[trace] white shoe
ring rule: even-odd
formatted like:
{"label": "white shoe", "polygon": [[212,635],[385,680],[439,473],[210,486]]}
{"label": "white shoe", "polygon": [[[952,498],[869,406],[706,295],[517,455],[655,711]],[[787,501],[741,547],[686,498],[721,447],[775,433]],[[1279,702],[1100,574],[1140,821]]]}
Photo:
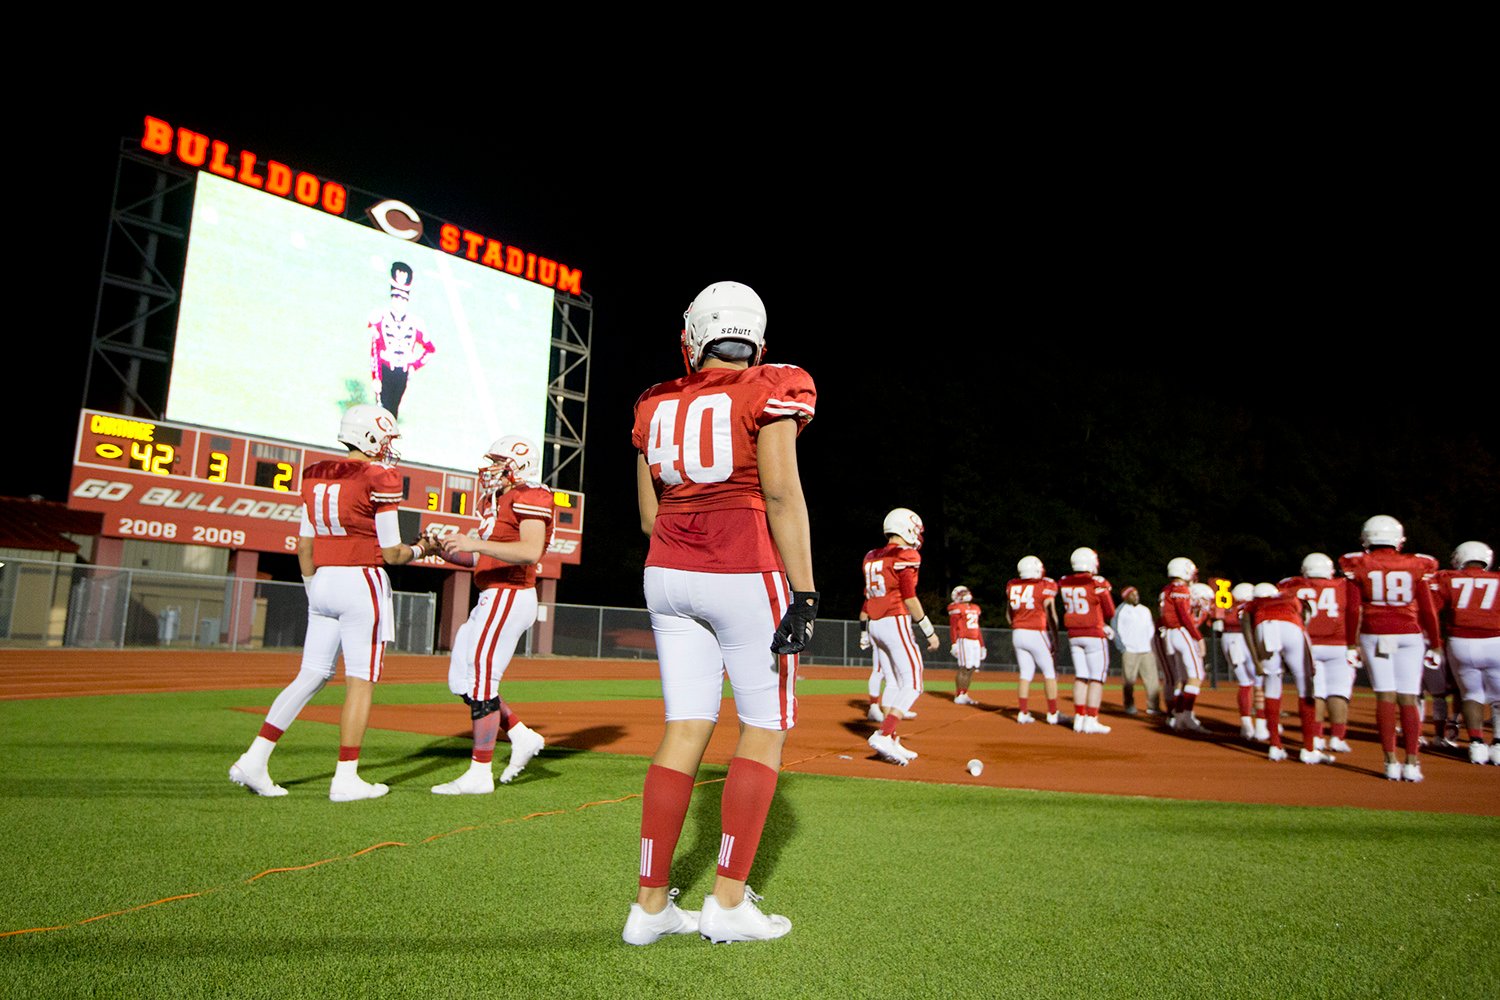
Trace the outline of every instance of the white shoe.
{"label": "white shoe", "polygon": [[1320,764],[1332,762],[1333,758],[1319,750],[1315,749],[1304,749],[1300,751],[1300,759],[1303,764]]}
{"label": "white shoe", "polygon": [[1086,716],[1075,714],[1072,725],[1074,732],[1081,733],[1086,732]]}
{"label": "white shoe", "polygon": [[507,732],[512,746],[509,762],[499,777],[500,784],[508,784],[526,768],[527,764],[545,747],[545,741],[542,736],[522,723],[518,723]]}
{"label": "white shoe", "polygon": [[1480,742],[1471,742],[1469,745],[1469,758],[1471,763],[1478,764],[1486,764],[1492,761],[1492,752],[1490,747]]}
{"label": "white shoe", "polygon": [[1177,731],[1200,734],[1208,731],[1196,717],[1189,713],[1184,712],[1176,727]]}
{"label": "white shoe", "polygon": [[1048,725],[1058,725],[1061,721],[1060,713],[1056,712],[1047,713],[1045,720]]}
{"label": "white shoe", "polygon": [[1402,780],[1402,765],[1398,762],[1393,761],[1385,763],[1385,776],[1387,780],[1399,781]]}
{"label": "white shoe", "polygon": [[470,769],[455,780],[435,786],[431,789],[433,794],[454,796],[459,795],[476,795],[493,793],[495,785],[493,772],[490,768],[482,765],[477,766],[471,765]]}
{"label": "white shoe", "polygon": [[1268,750],[1267,759],[1274,762],[1283,761],[1287,759],[1287,754],[1284,748],[1277,746],[1271,746]]}
{"label": "white shoe", "polygon": [[1176,712],[1168,717],[1166,723],[1169,729],[1176,730],[1179,719],[1179,715]]}
{"label": "white shoe", "polygon": [[1327,749],[1327,745],[1324,737],[1318,735],[1314,740],[1313,749],[1320,751]]}
{"label": "white shoe", "polygon": [[902,766],[906,766],[909,762],[909,758],[897,747],[892,737],[878,732],[869,737],[867,742],[882,760]]}
{"label": "white shoe", "polygon": [[681,890],[674,888],[669,894],[669,899],[665,909],[655,914],[648,914],[637,904],[631,905],[622,936],[625,942],[634,945],[649,945],[665,935],[697,933],[700,927],[700,913],[696,911],[685,911],[676,906],[675,899]]}
{"label": "white shoe", "polygon": [[277,797],[287,795],[287,789],[273,783],[269,776],[267,767],[262,766],[257,770],[247,764],[243,756],[230,767],[228,774],[230,780],[249,789],[259,795],[267,797]]}
{"label": "white shoe", "polygon": [[1261,742],[1265,742],[1269,741],[1270,735],[1269,728],[1264,718],[1254,720],[1254,740]]}
{"label": "white shoe", "polygon": [[1408,762],[1402,766],[1402,780],[1410,782],[1421,782],[1424,778],[1419,763]]}
{"label": "white shoe", "polygon": [[956,696],[954,700],[954,704],[959,705],[975,705],[979,704],[966,693],[961,695]]}
{"label": "white shoe", "polygon": [[1253,740],[1255,736],[1254,720],[1249,717],[1241,717],[1240,734],[1243,739],[1249,740]]}
{"label": "white shoe", "polygon": [[1107,734],[1112,731],[1112,727],[1102,724],[1096,717],[1090,716],[1086,718],[1084,732],[1088,734]]}
{"label": "white shoe", "polygon": [[1346,753],[1351,752],[1351,746],[1343,739],[1336,737],[1329,738],[1328,749],[1337,753]]}
{"label": "white shoe", "polygon": [[906,747],[902,744],[899,736],[892,736],[892,742],[898,752],[904,756],[909,760],[915,760],[919,755],[917,752]]}
{"label": "white shoe", "polygon": [[1022,712],[1017,714],[1016,721],[1019,724],[1027,724],[1034,723],[1034,718],[1030,712]]}
{"label": "white shoe", "polygon": [[867,718],[871,721],[879,723],[884,721],[885,715],[878,705],[870,705],[867,714]]}
{"label": "white shoe", "polygon": [[776,939],[788,933],[792,926],[789,919],[781,915],[766,915],[755,904],[762,898],[746,886],[744,900],[735,908],[723,909],[712,895],[706,896],[699,920],[699,932],[713,943]]}
{"label": "white shoe", "polygon": [[900,712],[900,718],[904,720],[912,719],[917,717],[916,711],[904,710]]}
{"label": "white shoe", "polygon": [[335,776],[330,786],[329,799],[334,802],[345,802],[376,798],[386,795],[390,788],[384,784],[366,782],[357,775],[342,777]]}

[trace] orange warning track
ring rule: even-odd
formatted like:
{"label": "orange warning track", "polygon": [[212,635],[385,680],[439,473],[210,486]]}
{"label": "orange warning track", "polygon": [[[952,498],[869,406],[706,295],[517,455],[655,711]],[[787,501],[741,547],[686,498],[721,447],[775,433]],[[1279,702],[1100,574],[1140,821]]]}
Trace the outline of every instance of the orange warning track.
{"label": "orange warning track", "polygon": [[[1384,781],[1371,697],[1366,693],[1354,700],[1349,740],[1354,749],[1332,765],[1307,766],[1297,760],[1300,736],[1295,713],[1283,717],[1289,761],[1270,763],[1263,746],[1240,741],[1232,687],[1209,691],[1199,700],[1198,715],[1213,732],[1209,737],[1179,737],[1150,718],[1120,714],[1118,686],[1107,687],[1104,720],[1114,732],[1099,736],[1076,735],[1070,728],[1014,723],[1014,690],[975,690],[981,708],[953,705],[951,671],[928,670],[928,690],[914,706],[919,715],[899,727],[903,742],[921,756],[904,768],[878,761],[864,742],[875,726],[865,720],[863,694],[801,696],[797,727],[788,740],[784,769],[794,772],[1058,791],[1272,804],[1333,806],[1500,815],[1500,767],[1469,765],[1465,751],[1424,752],[1425,781],[1417,784]],[[279,687],[296,672],[296,654],[0,650],[0,700],[105,693]],[[554,747],[650,756],[661,734],[661,706],[656,700],[628,699],[619,701],[518,703],[515,710]],[[456,702],[433,705],[384,705],[377,690],[371,728],[453,737],[468,735],[467,712]],[[653,661],[515,660],[506,679],[655,678]],[[446,675],[446,657],[392,656],[382,683],[442,683]],[[727,701],[706,761],[727,764],[734,743],[733,705]],[[808,667],[802,676],[844,679],[861,690],[865,674],[854,668]],[[309,706],[302,718],[337,724],[338,706]],[[981,777],[970,777],[964,765],[972,757],[985,763]],[[981,682],[1014,682],[1013,673],[981,674]],[[246,705],[245,711],[259,715],[265,706]]]}

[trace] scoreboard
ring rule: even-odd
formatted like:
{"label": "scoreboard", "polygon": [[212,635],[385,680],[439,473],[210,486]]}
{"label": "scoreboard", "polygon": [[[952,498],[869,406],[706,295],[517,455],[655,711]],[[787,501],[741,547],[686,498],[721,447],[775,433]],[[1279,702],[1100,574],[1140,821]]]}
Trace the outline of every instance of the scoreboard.
{"label": "scoreboard", "polygon": [[[343,448],[321,449],[183,424],[147,420],[95,410],[82,411],[73,460],[69,507],[103,513],[104,536],[176,542],[264,552],[295,552],[301,520],[301,478],[303,469],[320,460],[345,458]],[[477,531],[480,520],[473,515],[477,475],[404,463],[397,466],[406,499],[398,508],[402,539],[410,542],[431,525],[445,534]],[[558,509],[554,539],[539,568],[542,577],[559,577],[561,565],[581,562],[583,495],[569,491],[554,491]],[[458,569],[434,555],[414,564]]]}

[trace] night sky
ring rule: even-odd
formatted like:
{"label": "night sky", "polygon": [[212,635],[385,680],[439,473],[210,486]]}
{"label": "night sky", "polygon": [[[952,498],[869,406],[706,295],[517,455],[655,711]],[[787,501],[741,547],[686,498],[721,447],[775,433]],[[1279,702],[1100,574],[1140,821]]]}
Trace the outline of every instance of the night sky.
{"label": "night sky", "polygon": [[1304,552],[1353,550],[1363,518],[1385,512],[1406,522],[1410,549],[1446,556],[1468,537],[1500,545],[1500,438],[1494,413],[1494,364],[1466,353],[1494,337],[1468,315],[1480,267],[1453,238],[1460,193],[1332,139],[1310,142],[1196,124],[1188,139],[1170,123],[1118,122],[1085,138],[1060,125],[1014,124],[990,151],[954,139],[973,127],[958,110],[914,119],[897,116],[733,115],[711,120],[599,108],[600,121],[573,121],[540,112],[497,116],[493,125],[396,112],[266,111],[108,97],[81,111],[43,147],[64,196],[19,195],[31,267],[13,277],[10,299],[27,302],[23,349],[46,374],[40,412],[11,413],[25,427],[27,461],[6,463],[0,493],[64,501],[120,138],[138,136],[147,113],[361,189],[580,268],[595,311],[584,490],[588,506],[583,565],[565,570],[560,601],[639,608],[642,538],[634,510],[631,405],[644,387],[682,373],[677,340],[684,306],[709,282],[731,278],[754,286],[768,306],[767,360],[804,366],[819,386],[818,414],[799,444],[825,616],[857,615],[860,555],[878,543],[885,510],[909,505],[928,521],[922,596],[938,602],[960,581],[993,607],[1021,555],[1038,554],[1059,577],[1074,546],[1097,547],[1105,576],[1155,592],[1170,556],[1190,555],[1204,574],[1269,580],[1295,572]]}

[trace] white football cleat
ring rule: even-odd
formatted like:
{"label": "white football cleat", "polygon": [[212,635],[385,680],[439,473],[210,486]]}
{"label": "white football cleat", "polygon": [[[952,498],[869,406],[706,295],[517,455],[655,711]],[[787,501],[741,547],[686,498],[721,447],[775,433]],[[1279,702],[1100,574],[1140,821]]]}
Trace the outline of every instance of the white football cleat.
{"label": "white football cleat", "polygon": [[869,737],[867,742],[882,760],[902,766],[908,766],[909,758],[897,747],[892,737],[878,732]]}
{"label": "white football cleat", "polygon": [[632,904],[624,928],[622,936],[625,942],[634,945],[649,945],[665,935],[697,933],[700,927],[700,913],[696,911],[685,911],[676,906],[675,899],[681,890],[674,888],[669,894],[669,899],[665,909],[655,914],[646,913],[638,904]]}
{"label": "white football cleat", "polygon": [[879,723],[884,721],[885,714],[878,705],[870,705],[867,714],[867,718],[871,721]]}
{"label": "white football cleat", "polygon": [[1027,724],[1034,723],[1034,718],[1030,712],[1020,712],[1016,717],[1016,722],[1019,724]]}
{"label": "white football cleat", "polygon": [[1402,766],[1402,771],[1401,776],[1403,781],[1412,782],[1422,782],[1424,778],[1420,767],[1420,763],[1408,762]]}
{"label": "white football cleat", "polygon": [[1181,715],[1175,728],[1179,732],[1185,732],[1199,734],[1206,733],[1207,729],[1201,723],[1197,718],[1190,713],[1184,712]]}
{"label": "white football cleat", "polygon": [[914,760],[919,756],[918,752],[904,746],[899,736],[892,736],[892,743],[898,752],[904,756],[909,760]]}
{"label": "white football cleat", "polygon": [[977,705],[978,703],[966,693],[955,697],[954,702],[955,705]]}
{"label": "white football cleat", "polygon": [[1105,725],[1094,716],[1086,717],[1084,732],[1088,734],[1107,734],[1112,731],[1112,727]]}
{"label": "white football cleat", "polygon": [[1284,748],[1277,746],[1272,746],[1268,749],[1267,760],[1277,762],[1286,760],[1288,756]]}
{"label": "white football cleat", "polygon": [[901,719],[906,720],[912,719],[917,717],[917,713],[915,711],[905,710],[901,710],[899,713]]}
{"label": "white football cleat", "polygon": [[1254,720],[1249,717],[1241,717],[1240,734],[1243,739],[1249,740],[1253,740],[1255,736],[1255,731]]}
{"label": "white football cleat", "polygon": [[1385,776],[1387,780],[1402,781],[1402,765],[1398,762],[1392,761],[1385,764]]}
{"label": "white football cleat", "polygon": [[1061,717],[1059,712],[1047,713],[1045,720],[1048,725],[1058,725],[1061,721]]}
{"label": "white football cleat", "polygon": [[1072,725],[1073,731],[1077,733],[1082,733],[1086,731],[1086,716],[1076,714],[1073,718]]}
{"label": "white football cleat", "polygon": [[1264,718],[1255,719],[1254,740],[1261,742],[1265,742],[1269,741],[1270,737],[1269,727]]}
{"label": "white football cleat", "polygon": [[738,906],[728,909],[723,908],[712,895],[706,897],[699,918],[699,933],[713,943],[774,939],[786,935],[792,928],[790,920],[782,915],[766,915],[755,904],[762,898],[746,886],[744,899]]}
{"label": "white football cleat", "polygon": [[245,758],[241,757],[230,768],[228,774],[230,780],[237,784],[248,788],[256,794],[266,797],[277,797],[287,795],[287,790],[276,784],[270,779],[267,768],[263,766],[257,769],[246,763]]}
{"label": "white football cleat", "polygon": [[507,732],[512,746],[509,762],[499,777],[500,784],[508,784],[526,768],[527,764],[545,747],[545,741],[542,736],[522,723],[518,723]]}
{"label": "white football cleat", "polygon": [[493,793],[495,785],[494,776],[490,767],[471,765],[470,769],[455,780],[435,786],[431,789],[433,794],[444,795],[476,795]]}
{"label": "white football cleat", "polygon": [[1324,737],[1320,736],[1315,736],[1313,744],[1313,749],[1320,751],[1327,749],[1327,745]]}
{"label": "white football cleat", "polygon": [[368,783],[356,774],[345,776],[335,776],[330,785],[329,799],[334,802],[346,802],[383,797],[389,790],[388,785],[377,783]]}
{"label": "white football cleat", "polygon": [[1328,749],[1337,753],[1346,753],[1351,752],[1352,748],[1346,741],[1341,738],[1335,737],[1329,738]]}
{"label": "white football cleat", "polygon": [[1332,757],[1316,749],[1307,749],[1305,748],[1300,751],[1300,759],[1303,764],[1320,764],[1332,762]]}
{"label": "white football cleat", "polygon": [[1478,764],[1486,764],[1491,762],[1493,755],[1490,747],[1480,742],[1471,742],[1469,745],[1469,758],[1471,763]]}

